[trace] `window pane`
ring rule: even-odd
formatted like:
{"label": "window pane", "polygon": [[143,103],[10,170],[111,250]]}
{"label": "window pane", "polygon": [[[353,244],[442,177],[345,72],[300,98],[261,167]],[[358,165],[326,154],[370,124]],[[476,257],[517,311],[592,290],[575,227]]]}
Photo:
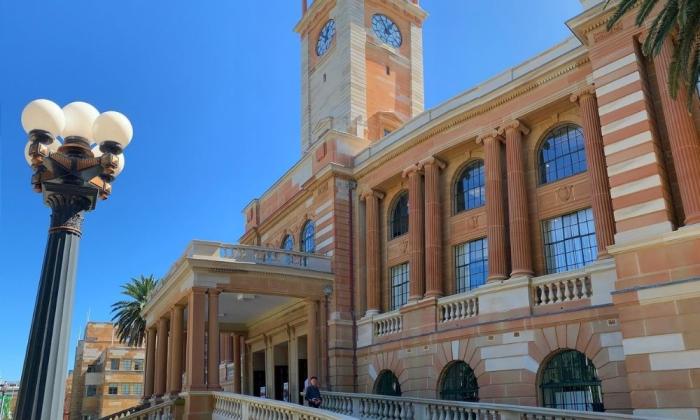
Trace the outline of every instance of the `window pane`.
{"label": "window pane", "polygon": [[408,195],[405,191],[397,199],[391,212],[390,229],[390,238],[392,239],[405,234],[408,232],[409,217],[408,206]]}
{"label": "window pane", "polygon": [[458,294],[478,287],[484,284],[488,276],[488,243],[486,238],[476,240],[455,246],[455,258],[456,264],[455,268],[456,278],[456,290]]}
{"label": "window pane", "polygon": [[542,392],[544,407],[582,411],[604,411],[601,383],[593,364],[584,354],[574,350],[566,350],[557,354],[543,367],[540,387]]}
{"label": "window pane", "polygon": [[109,384],[108,389],[108,394],[111,395],[118,395],[117,384]]}
{"label": "window pane", "polygon": [[125,395],[129,395],[130,393],[130,387],[128,383],[124,383],[126,384],[121,384],[120,388],[121,386],[120,394]]}
{"label": "window pane", "polygon": [[143,359],[135,359],[134,362],[134,369],[135,371],[139,371],[143,370]]}
{"label": "window pane", "polygon": [[586,163],[583,134],[581,128],[572,124],[568,124],[552,131],[543,142],[539,152],[539,163],[540,183],[545,184],[586,171]]}
{"label": "window pane", "polygon": [[132,360],[128,359],[124,359],[121,363],[121,370],[128,371],[132,370]]}
{"label": "window pane", "polygon": [[315,253],[315,226],[313,221],[307,221],[302,231],[301,242],[301,251],[308,253]]}
{"label": "window pane", "polygon": [[479,160],[469,164],[462,172],[457,182],[455,190],[455,212],[458,212],[483,206],[485,203],[485,187],[484,166],[483,161]]}
{"label": "window pane", "polygon": [[590,208],[547,220],[543,222],[545,260],[547,273],[555,273],[580,268],[594,261],[597,257],[597,247],[592,212]]}
{"label": "window pane", "polygon": [[409,291],[409,274],[408,270],[409,266],[407,262],[393,267],[390,269],[391,287],[391,310],[397,309],[407,303]]}
{"label": "window pane", "polygon": [[110,366],[111,370],[116,371],[120,370],[119,369],[119,359],[110,359]]}

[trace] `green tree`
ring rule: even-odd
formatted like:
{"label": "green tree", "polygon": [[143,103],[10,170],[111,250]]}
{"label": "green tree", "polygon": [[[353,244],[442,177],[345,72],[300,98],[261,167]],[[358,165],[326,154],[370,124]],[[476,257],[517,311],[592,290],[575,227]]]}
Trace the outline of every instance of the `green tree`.
{"label": "green tree", "polygon": [[147,301],[149,295],[158,283],[158,280],[154,279],[153,275],[147,276],[142,275],[138,278],[132,278],[130,282],[122,285],[122,294],[128,296],[130,300],[122,300],[112,304],[112,310],[113,316],[112,320],[116,322],[117,335],[121,342],[131,346],[142,346],[145,336],[146,321],[142,316],[141,312]]}
{"label": "green tree", "polygon": [[[673,99],[677,97],[678,90],[681,83],[687,92],[688,104],[689,109],[698,84],[698,77],[700,73],[700,0],[620,0],[616,10],[607,23],[608,31],[626,14],[631,11],[639,4],[636,19],[637,26],[641,26],[657,5],[661,4],[660,12],[654,19],[649,28],[649,32],[642,47],[642,51],[645,56],[658,55],[662,46],[675,30],[677,40],[673,48],[672,62],[669,66],[669,90]],[[607,0],[606,6],[611,2]]]}

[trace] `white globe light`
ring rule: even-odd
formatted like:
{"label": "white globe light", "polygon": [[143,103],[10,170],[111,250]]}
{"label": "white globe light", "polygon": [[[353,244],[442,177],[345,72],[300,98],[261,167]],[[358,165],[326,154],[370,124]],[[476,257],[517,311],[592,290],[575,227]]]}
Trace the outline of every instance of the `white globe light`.
{"label": "white globe light", "polygon": [[122,152],[122,154],[117,155],[118,162],[117,167],[113,175],[115,177],[119,175],[123,170],[125,165],[125,156]]}
{"label": "white globe light", "polygon": [[22,125],[26,133],[36,129],[48,131],[54,135],[60,135],[64,129],[65,123],[65,119],[64,114],[60,107],[52,101],[44,99],[38,99],[29,103],[24,109],[21,116]]}
{"label": "white globe light", "polygon": [[108,111],[101,114],[95,121],[92,129],[94,133],[95,142],[101,143],[105,141],[113,141],[120,144],[123,149],[131,142],[133,134],[133,128],[127,117],[120,113],[115,111]]}
{"label": "white globe light", "polygon": [[84,102],[73,102],[63,107],[63,112],[65,116],[65,126],[62,132],[63,137],[75,136],[79,136],[89,140],[92,144],[94,142],[94,138],[92,130],[93,123],[99,115],[99,112],[96,108],[89,104]]}

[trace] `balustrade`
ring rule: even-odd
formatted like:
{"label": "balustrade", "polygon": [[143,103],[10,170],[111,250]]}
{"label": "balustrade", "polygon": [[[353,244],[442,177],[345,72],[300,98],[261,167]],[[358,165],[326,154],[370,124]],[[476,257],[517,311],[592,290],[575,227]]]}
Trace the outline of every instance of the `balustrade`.
{"label": "balustrade", "polygon": [[533,300],[534,307],[552,304],[556,304],[580,300],[590,298],[592,294],[592,289],[591,278],[588,273],[567,273],[563,276],[558,275],[546,276],[540,278],[533,282],[532,286]]}
{"label": "balustrade", "polygon": [[403,321],[402,315],[397,311],[387,313],[373,316],[373,325],[374,335],[379,337],[398,333],[402,331]]}
{"label": "balustrade", "polygon": [[479,298],[470,293],[465,294],[460,294],[446,297],[438,300],[438,318],[440,323],[442,323],[474,317],[479,314]]}

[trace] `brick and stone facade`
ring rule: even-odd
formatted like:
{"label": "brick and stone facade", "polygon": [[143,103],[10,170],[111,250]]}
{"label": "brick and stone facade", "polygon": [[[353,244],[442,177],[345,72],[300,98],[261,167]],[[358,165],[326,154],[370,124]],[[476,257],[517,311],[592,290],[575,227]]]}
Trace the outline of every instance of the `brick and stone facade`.
{"label": "brick and stone facade", "polygon": [[[303,17],[295,28],[302,38],[302,157],[283,177],[244,209],[245,225],[241,251],[279,253],[289,260],[303,250],[330,259],[332,283],[324,285],[309,277],[314,270],[283,271],[295,279],[292,287],[275,277],[282,272],[270,266],[257,274],[229,274],[247,271],[235,262],[224,263],[226,246],[212,245],[222,257],[206,269],[183,256],[168,276],[169,290],[160,291],[146,309],[149,325],[147,364],[162,368],[171,353],[155,345],[174,339],[186,354],[186,366],[166,370],[178,375],[185,371],[186,389],[196,390],[226,382],[215,375],[203,379],[204,337],[226,337],[218,360],[207,360],[210,372],[227,361],[237,364],[224,388],[254,394],[254,383],[276,384],[279,364],[289,368],[289,381],[302,375],[293,360],[307,360],[306,374],[320,376],[322,387],[336,391],[375,392],[381,373],[389,371],[397,378],[402,395],[440,399],[449,366],[465,362],[477,381],[479,401],[532,405],[561,404],[572,395],[562,391],[549,401],[545,374],[566,353],[581,360],[592,374],[601,399],[587,409],[700,418],[700,157],[698,100],[689,113],[683,95],[672,100],[666,86],[670,44],[656,58],[643,57],[638,43],[647,33],[629,15],[608,32],[604,25],[612,11],[596,1],[583,1],[584,12],[566,22],[574,36],[525,62],[423,113],[422,22],[427,16],[416,0],[316,0],[310,6],[303,1]],[[298,300],[236,324],[204,321],[229,311],[220,295],[241,292],[290,296]],[[403,37],[400,45],[388,45],[371,27],[377,13],[392,19]],[[173,335],[173,304],[190,308],[186,338]],[[333,18],[336,33],[323,55],[315,52],[320,29]],[[146,377],[146,397],[156,396],[165,388],[155,369],[155,378]],[[203,313],[208,298],[210,314]]]}

